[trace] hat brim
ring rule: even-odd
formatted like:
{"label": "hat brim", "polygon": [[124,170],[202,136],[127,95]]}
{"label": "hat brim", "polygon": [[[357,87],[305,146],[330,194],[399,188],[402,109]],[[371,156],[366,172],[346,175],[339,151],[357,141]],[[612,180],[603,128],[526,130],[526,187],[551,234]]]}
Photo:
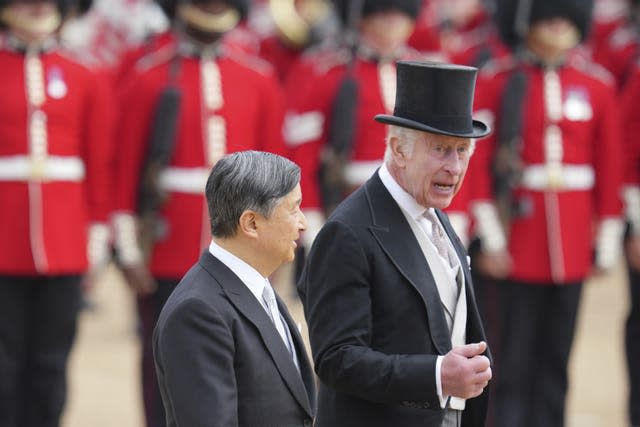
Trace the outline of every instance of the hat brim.
{"label": "hat brim", "polygon": [[477,120],[472,120],[472,127],[473,129],[471,133],[464,133],[452,132],[429,126],[419,122],[391,115],[380,114],[375,116],[376,121],[386,124],[399,126],[421,131],[444,135],[463,138],[479,138],[487,136],[491,133],[491,129],[485,124]]}

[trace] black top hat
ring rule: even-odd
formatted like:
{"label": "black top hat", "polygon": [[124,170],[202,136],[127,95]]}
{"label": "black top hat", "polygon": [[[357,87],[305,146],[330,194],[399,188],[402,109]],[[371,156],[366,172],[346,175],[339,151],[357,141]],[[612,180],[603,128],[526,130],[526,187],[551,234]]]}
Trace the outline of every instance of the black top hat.
{"label": "black top hat", "polygon": [[393,115],[376,114],[375,119],[380,122],[409,128],[421,131],[464,138],[479,138],[489,134],[490,130],[487,125],[477,120],[473,120],[471,116],[477,69],[472,67],[458,65],[428,62],[410,61],[397,61],[397,86],[395,106]]}

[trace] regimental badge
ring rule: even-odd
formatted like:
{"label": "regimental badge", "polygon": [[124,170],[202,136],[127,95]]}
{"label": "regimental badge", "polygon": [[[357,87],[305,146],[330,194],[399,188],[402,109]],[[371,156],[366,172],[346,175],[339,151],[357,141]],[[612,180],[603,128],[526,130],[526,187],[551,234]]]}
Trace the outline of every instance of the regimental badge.
{"label": "regimental badge", "polygon": [[593,115],[593,112],[588,93],[583,87],[574,87],[567,90],[565,99],[563,105],[564,116],[571,121],[590,121]]}
{"label": "regimental badge", "polygon": [[62,70],[58,67],[52,67],[47,74],[47,94],[53,99],[60,99],[65,97],[68,91],[68,87],[64,79]]}

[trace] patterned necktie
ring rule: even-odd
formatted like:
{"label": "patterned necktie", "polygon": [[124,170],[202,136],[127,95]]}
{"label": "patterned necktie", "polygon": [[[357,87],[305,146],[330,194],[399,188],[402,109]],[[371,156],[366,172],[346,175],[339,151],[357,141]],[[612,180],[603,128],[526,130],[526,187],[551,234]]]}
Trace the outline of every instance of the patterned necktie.
{"label": "patterned necktie", "polygon": [[270,318],[275,326],[283,341],[289,353],[293,356],[287,333],[285,329],[286,327],[282,319],[278,308],[274,290],[268,281],[266,281],[263,291],[262,296],[267,306],[267,310]]}
{"label": "patterned necktie", "polygon": [[434,212],[428,209],[424,213],[424,217],[431,222],[431,232],[429,237],[436,248],[440,256],[446,260],[450,265],[451,263],[447,246],[447,241],[445,233],[439,221]]}

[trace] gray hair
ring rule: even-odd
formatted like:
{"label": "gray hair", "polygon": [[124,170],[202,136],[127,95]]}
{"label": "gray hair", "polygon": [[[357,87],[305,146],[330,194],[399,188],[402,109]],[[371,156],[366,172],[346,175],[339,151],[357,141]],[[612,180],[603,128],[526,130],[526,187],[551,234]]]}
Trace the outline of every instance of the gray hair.
{"label": "gray hair", "polygon": [[268,218],[283,197],[292,191],[300,181],[300,167],[284,157],[271,153],[255,151],[243,151],[227,155],[218,161],[212,169],[206,184],[205,193],[207,201],[212,235],[219,238],[231,237],[235,235],[240,217],[245,210],[253,210]]}

